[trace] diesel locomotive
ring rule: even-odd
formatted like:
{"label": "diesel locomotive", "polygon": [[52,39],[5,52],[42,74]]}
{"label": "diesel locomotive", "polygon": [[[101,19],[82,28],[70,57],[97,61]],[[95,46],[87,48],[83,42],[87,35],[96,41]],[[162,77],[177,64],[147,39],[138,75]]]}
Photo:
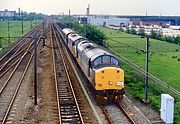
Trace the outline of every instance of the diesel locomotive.
{"label": "diesel locomotive", "polygon": [[72,54],[74,56],[80,67],[89,81],[90,84],[93,89],[93,93],[95,94],[96,98],[105,100],[110,101],[118,100],[123,98],[123,94],[125,94],[124,87],[124,72],[121,68],[120,66],[120,62],[118,58],[109,52],[103,49],[97,45],[91,42],[87,39],[81,36],[74,31],[68,28],[63,28],[65,29],[62,29],[63,38],[65,42]]}

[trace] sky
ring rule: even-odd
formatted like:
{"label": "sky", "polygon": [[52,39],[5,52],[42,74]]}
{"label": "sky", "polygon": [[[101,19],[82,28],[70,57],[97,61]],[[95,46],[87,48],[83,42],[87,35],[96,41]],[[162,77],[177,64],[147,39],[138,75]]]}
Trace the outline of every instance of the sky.
{"label": "sky", "polygon": [[169,15],[174,16],[180,16],[180,0],[0,0],[0,10],[8,9],[9,10],[14,10],[18,11],[19,6],[22,10],[29,12],[35,12],[47,14],[61,14],[63,13],[68,14],[68,10],[70,9],[71,10],[71,14],[85,14],[88,4],[90,4],[90,14],[102,14],[123,15],[146,15],[146,11],[148,16],[149,15],[160,15],[165,16]]}

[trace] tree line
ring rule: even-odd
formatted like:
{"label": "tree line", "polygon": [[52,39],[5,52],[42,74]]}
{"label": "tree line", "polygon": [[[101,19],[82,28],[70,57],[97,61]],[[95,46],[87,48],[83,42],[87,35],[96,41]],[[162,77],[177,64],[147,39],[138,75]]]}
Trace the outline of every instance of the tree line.
{"label": "tree line", "polygon": [[106,38],[105,34],[94,26],[89,24],[80,24],[72,17],[63,17],[65,18],[61,19],[61,23],[57,23],[60,25],[61,25],[61,28],[63,25],[63,28],[67,27],[72,29],[78,33],[79,34],[94,42],[99,45],[104,45],[104,40],[106,40]]}
{"label": "tree line", "polygon": [[38,20],[42,20],[48,16],[46,15],[41,13],[29,12],[31,13],[24,12],[22,14],[21,12],[19,16],[19,13],[16,13],[15,16],[11,17],[7,17],[1,18],[0,19],[5,20],[18,21],[22,20],[27,21]]}

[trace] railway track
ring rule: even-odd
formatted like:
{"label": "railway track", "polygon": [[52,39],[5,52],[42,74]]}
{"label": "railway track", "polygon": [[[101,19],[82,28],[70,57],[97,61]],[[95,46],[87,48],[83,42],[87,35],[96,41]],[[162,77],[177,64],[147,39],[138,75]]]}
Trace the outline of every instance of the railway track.
{"label": "railway track", "polygon": [[131,118],[130,113],[128,113],[120,104],[118,105],[119,107],[122,111],[131,124],[136,124],[136,122]]}
{"label": "railway track", "polygon": [[[122,106],[118,105],[111,104],[113,105],[103,105],[105,106],[101,105],[99,106],[103,113],[108,124],[112,124],[116,123],[121,124],[136,124],[129,114]],[[113,118],[114,114],[116,114],[115,118],[114,116]]]}
{"label": "railway track", "polygon": [[78,103],[74,90],[72,84],[69,74],[68,69],[67,71],[67,66],[64,59],[65,59],[64,55],[62,51],[61,46],[58,41],[57,38],[57,37],[54,29],[52,25],[51,30],[52,28],[52,32],[53,50],[54,50],[53,52],[55,69],[56,85],[57,99],[58,103],[59,115],[59,119],[60,123],[79,123],[83,124],[84,122],[80,109]]}
{"label": "railway track", "polygon": [[108,123],[109,124],[113,124],[113,122],[109,116],[109,115],[106,110],[105,110],[103,106],[100,106],[100,107],[102,111],[105,116],[106,120]]}
{"label": "railway track", "polygon": [[[23,82],[23,80],[27,71],[28,68],[33,57],[33,46],[32,42],[33,41],[29,42],[27,49],[25,51],[19,59],[16,60],[18,60],[14,66],[14,67],[10,73],[9,71],[9,75],[7,75],[4,77],[2,78],[1,76],[0,79],[4,80],[0,83],[0,123],[5,124],[3,123],[11,122],[12,124],[13,117],[10,117],[9,114],[13,105],[14,102],[16,98],[20,88]],[[37,44],[38,44],[40,40],[39,39]],[[3,83],[4,82],[6,83]]]}
{"label": "railway track", "polygon": [[34,33],[34,31],[38,31],[36,30],[40,29],[40,26],[37,27],[27,33],[24,37],[20,39],[18,43],[13,46],[9,51],[4,54],[5,55],[0,56],[0,70],[4,64],[7,63],[8,60],[14,58],[12,57],[19,53],[20,52],[22,47],[26,45],[30,39],[26,38],[28,37],[32,37]]}
{"label": "railway track", "polygon": [[[21,57],[22,57],[25,52],[27,52],[27,49],[30,43],[31,45],[33,42],[32,38],[30,40],[30,36],[31,37],[33,37],[33,34],[32,33],[28,36],[29,38],[24,38],[18,43],[20,45],[16,45],[16,47],[11,49],[9,52],[2,57],[0,63],[1,63],[0,72],[0,78],[11,69],[19,62]],[[40,25],[37,29],[36,27],[36,31],[40,32],[39,33],[41,32],[40,27],[41,29]]]}

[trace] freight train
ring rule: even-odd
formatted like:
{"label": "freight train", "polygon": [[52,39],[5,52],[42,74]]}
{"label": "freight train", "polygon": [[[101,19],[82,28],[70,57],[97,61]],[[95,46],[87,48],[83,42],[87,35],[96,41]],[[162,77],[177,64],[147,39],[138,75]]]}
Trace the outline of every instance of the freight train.
{"label": "freight train", "polygon": [[98,99],[109,101],[121,100],[123,98],[123,94],[125,94],[124,87],[124,72],[120,67],[120,62],[118,58],[109,52],[103,49],[97,45],[91,42],[85,38],[81,36],[74,31],[68,28],[64,28],[63,30],[62,28],[62,36],[66,44],[82,70],[89,81],[90,85],[93,89],[93,92]]}

